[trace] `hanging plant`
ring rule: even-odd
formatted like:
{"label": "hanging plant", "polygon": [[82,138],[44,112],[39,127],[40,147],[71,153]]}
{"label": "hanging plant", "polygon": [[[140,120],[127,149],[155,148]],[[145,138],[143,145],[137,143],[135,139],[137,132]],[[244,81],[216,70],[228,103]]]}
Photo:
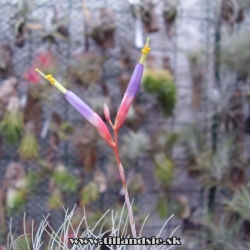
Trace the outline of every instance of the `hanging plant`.
{"label": "hanging plant", "polygon": [[202,104],[203,90],[203,84],[206,71],[205,66],[203,54],[203,50],[199,50],[194,52],[189,52],[187,53],[187,57],[189,61],[190,71],[192,79],[192,108],[197,109],[201,108]]}
{"label": "hanging plant", "polygon": [[52,176],[52,180],[56,186],[58,188],[67,195],[68,195],[76,191],[79,183],[79,180],[73,175],[69,173],[69,172],[64,165],[60,164],[58,164],[55,168],[55,169]]}
{"label": "hanging plant", "polygon": [[96,18],[94,22],[92,18],[91,27],[92,25],[91,30],[88,35],[96,42],[98,46],[105,49],[109,48],[113,48],[115,45],[114,37],[116,24],[115,26],[115,22],[114,15],[112,11],[113,10],[108,9],[104,7],[100,9],[98,14],[99,14]]}
{"label": "hanging plant", "polygon": [[221,10],[220,14],[222,19],[226,23],[230,25],[232,25],[235,23],[240,23],[244,21],[245,15],[245,6],[246,8],[244,1],[228,0],[222,0],[221,6]]}
{"label": "hanging plant", "polygon": [[102,74],[102,66],[105,60],[106,59],[98,54],[90,52],[86,52],[86,53],[79,55],[76,56],[69,69],[69,73],[73,80],[81,86],[85,88],[97,83],[100,79]]}
{"label": "hanging plant", "polygon": [[9,76],[13,75],[14,71],[12,59],[13,57],[13,52],[9,44],[10,43],[2,43],[0,47],[0,76],[3,78],[5,78]]}
{"label": "hanging plant", "polygon": [[165,1],[163,9],[163,16],[167,31],[168,36],[171,37],[172,37],[173,30],[172,29],[174,28],[172,28],[174,24],[178,14],[177,6],[179,1],[177,0],[170,0],[166,1]]}
{"label": "hanging plant", "polygon": [[50,198],[49,196],[48,205],[48,209],[51,210],[58,210],[63,208],[63,201],[62,194],[59,188],[54,188],[56,189],[53,189]]}
{"label": "hanging plant", "polygon": [[166,117],[173,115],[174,107],[175,109],[177,91],[174,82],[174,76],[167,71],[163,70],[157,70],[152,68],[148,68],[145,72],[143,78],[143,86],[146,91],[151,94],[155,94],[160,105]]}
{"label": "hanging plant", "polygon": [[[146,1],[146,2],[142,4],[141,3],[139,7],[140,15],[144,24],[144,26],[146,30],[146,32],[153,33],[151,32],[156,32],[159,30],[159,26],[158,19],[155,12],[156,1]],[[137,14],[136,11],[139,11],[134,7],[133,6],[132,11],[135,18]]]}
{"label": "hanging plant", "polygon": [[90,124],[85,124],[83,128],[78,128],[72,137],[72,143],[76,148],[77,150],[78,164],[82,165],[87,172],[91,171],[96,165],[98,158],[99,141],[98,134],[88,125]]}
{"label": "hanging plant", "polygon": [[11,96],[13,96],[16,92],[17,87],[17,83],[18,83],[16,78],[14,77],[10,77],[3,81],[3,82],[0,88],[0,102],[4,105],[6,105]]}
{"label": "hanging plant", "polygon": [[8,213],[11,214],[15,213],[19,211],[23,208],[26,203],[27,193],[27,180],[26,175],[24,169],[20,164],[16,163],[10,163],[7,167],[3,186],[6,193],[6,208]]}
{"label": "hanging plant", "polygon": [[12,96],[9,100],[8,105],[3,118],[0,124],[0,131],[1,133],[4,137],[7,142],[12,144],[16,142],[19,138],[20,139],[23,132],[24,125],[23,122],[23,115],[21,111],[20,110],[20,103],[18,97],[14,96]]}
{"label": "hanging plant", "polygon": [[236,72],[238,80],[243,80],[243,81],[247,80],[248,74],[249,74],[250,58],[250,51],[249,47],[250,43],[250,37],[249,32],[244,31],[240,32],[237,32],[237,34],[233,34],[232,36],[228,37],[221,42],[221,62],[223,66],[230,70],[234,72]]}
{"label": "hanging plant", "polygon": [[60,41],[65,42],[69,42],[69,35],[68,30],[66,26],[68,20],[64,18],[58,18],[56,11],[52,12],[48,12],[45,17],[45,25],[40,27],[40,33],[39,33],[41,37],[44,42],[48,42],[50,47],[52,44],[56,44]]}
{"label": "hanging plant", "polygon": [[17,12],[15,16],[16,20],[15,21],[14,29],[15,39],[15,45],[19,47],[23,47],[25,43],[25,42],[29,37],[29,32],[32,30],[38,30],[40,29],[40,25],[32,21],[30,17],[31,12],[32,8],[32,2],[28,0],[18,0],[17,7]]}
{"label": "hanging plant", "polygon": [[183,195],[180,195],[173,199],[171,199],[169,206],[170,214],[175,214],[176,217],[183,220],[188,218],[189,216],[190,218],[190,209],[188,197]]}
{"label": "hanging plant", "polygon": [[129,131],[127,135],[124,135],[123,139],[122,137],[123,144],[121,148],[121,155],[127,162],[128,163],[134,164],[138,159],[138,155],[142,155],[142,154],[147,152],[151,147],[151,144],[149,136],[145,133],[140,131],[137,132]]}
{"label": "hanging plant", "polygon": [[32,122],[28,122],[25,127],[25,131],[19,146],[18,151],[18,152],[21,157],[22,158],[27,160],[31,159],[35,159],[38,158],[39,154],[39,146],[34,130],[34,125]]}
{"label": "hanging plant", "polygon": [[24,113],[24,121],[25,123],[32,122],[34,127],[34,131],[35,135],[37,135],[41,132],[42,126],[42,117],[43,113],[42,106],[42,102],[40,94],[42,93],[36,88],[31,88],[29,91],[28,89],[26,103],[23,111]]}
{"label": "hanging plant", "polygon": [[156,154],[154,158],[156,167],[155,170],[156,177],[161,185],[164,189],[168,189],[171,185],[174,178],[174,174],[175,166],[172,160],[169,158],[163,153],[158,153],[160,154]]}
{"label": "hanging plant", "polygon": [[89,203],[94,201],[98,199],[99,195],[98,186],[96,182],[94,181],[90,182],[87,185],[82,188],[81,193],[81,206],[88,205]]}

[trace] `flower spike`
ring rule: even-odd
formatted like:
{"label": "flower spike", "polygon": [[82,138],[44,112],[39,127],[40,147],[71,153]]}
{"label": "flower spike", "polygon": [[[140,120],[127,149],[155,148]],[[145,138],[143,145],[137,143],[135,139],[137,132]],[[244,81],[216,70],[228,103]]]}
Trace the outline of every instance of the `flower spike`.
{"label": "flower spike", "polygon": [[94,112],[91,108],[76,95],[72,92],[66,89],[50,75],[45,75],[38,69],[36,69],[37,72],[45,78],[53,85],[59,89],[64,95],[67,101],[87,120],[94,126],[96,127],[100,135],[109,146],[114,147],[115,144],[106,125],[105,124],[98,114]]}
{"label": "flower spike", "polygon": [[150,39],[148,37],[146,44],[142,50],[142,55],[140,61],[136,66],[133,73],[123,98],[115,120],[114,129],[118,130],[121,127],[125,120],[128,113],[130,107],[139,89],[143,73],[144,68],[143,64],[145,61],[150,50],[151,50],[149,47],[149,43]]}

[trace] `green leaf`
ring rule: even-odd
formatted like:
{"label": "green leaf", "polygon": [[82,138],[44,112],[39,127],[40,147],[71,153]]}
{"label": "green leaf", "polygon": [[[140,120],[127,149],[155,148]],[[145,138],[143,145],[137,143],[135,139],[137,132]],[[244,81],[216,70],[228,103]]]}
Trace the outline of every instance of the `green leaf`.
{"label": "green leaf", "polygon": [[18,151],[18,152],[23,159],[34,159],[38,157],[39,153],[39,145],[36,138],[35,134],[31,133],[26,133],[22,139],[19,146]]}
{"label": "green leaf", "polygon": [[22,113],[18,112],[15,112],[7,111],[4,115],[3,119],[0,124],[0,132],[5,138],[7,142],[11,144],[15,143],[19,138],[20,140],[23,130],[24,126],[23,125],[23,117]]}
{"label": "green leaf", "polygon": [[158,213],[160,218],[163,219],[167,217],[168,211],[167,207],[166,198],[162,192],[158,197],[157,200],[156,206],[156,210]]}
{"label": "green leaf", "polygon": [[90,182],[82,189],[81,194],[81,205],[86,205],[93,201],[97,200],[99,196],[98,186],[96,182],[92,181],[93,182]]}
{"label": "green leaf", "polygon": [[160,183],[165,186],[170,186],[173,180],[174,176],[174,172],[175,168],[173,163],[171,159],[167,158],[163,153],[160,153],[155,156],[155,160],[156,168],[155,170],[156,176]]}
{"label": "green leaf", "polygon": [[48,209],[51,210],[57,210],[62,208],[63,206],[62,194],[61,193],[59,189],[54,189],[52,192],[52,193],[48,201]]}

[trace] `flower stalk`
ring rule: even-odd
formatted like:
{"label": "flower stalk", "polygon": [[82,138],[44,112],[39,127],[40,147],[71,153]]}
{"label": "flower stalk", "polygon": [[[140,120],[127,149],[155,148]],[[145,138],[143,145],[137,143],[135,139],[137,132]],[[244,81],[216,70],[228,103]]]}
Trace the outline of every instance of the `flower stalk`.
{"label": "flower stalk", "polygon": [[[110,114],[108,106],[105,103],[104,108],[104,114],[107,121],[111,126],[113,130],[114,134],[114,141],[107,127],[104,122],[97,113],[94,112],[89,106],[73,93],[65,88],[50,75],[44,75],[38,68],[36,71],[62,92],[69,103],[87,120],[96,127],[99,133],[106,143],[113,149],[118,166],[120,176],[124,190],[125,196],[125,200],[128,211],[131,230],[133,238],[137,238],[134,218],[127,187],[126,180],[123,167],[120,159],[118,145],[118,131],[122,126],[125,120],[134,99],[138,91],[140,86],[144,68],[143,64],[145,61],[150,50],[149,45],[149,39],[148,37],[146,44],[142,50],[142,53],[140,61],[136,66],[129,83],[126,91],[123,98],[116,117],[114,126],[110,118]],[[135,249],[138,250],[138,246],[135,246]]]}

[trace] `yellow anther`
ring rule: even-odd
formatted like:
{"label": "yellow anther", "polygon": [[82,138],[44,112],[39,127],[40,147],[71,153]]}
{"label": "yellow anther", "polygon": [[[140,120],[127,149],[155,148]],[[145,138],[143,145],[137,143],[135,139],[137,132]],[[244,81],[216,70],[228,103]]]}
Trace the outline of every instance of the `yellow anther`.
{"label": "yellow anther", "polygon": [[140,61],[141,64],[143,64],[146,59],[147,56],[151,49],[148,45],[149,45],[150,38],[147,38],[147,41],[145,45],[142,50],[141,49],[142,55]]}
{"label": "yellow anther", "polygon": [[57,81],[51,76],[53,75],[47,75],[46,78],[51,84],[53,84]]}
{"label": "yellow anther", "polygon": [[43,74],[37,67],[35,70],[36,71],[46,79],[57,88],[63,93],[65,94],[67,91],[68,90],[64,88],[60,83],[56,81],[51,74],[47,75]]}

